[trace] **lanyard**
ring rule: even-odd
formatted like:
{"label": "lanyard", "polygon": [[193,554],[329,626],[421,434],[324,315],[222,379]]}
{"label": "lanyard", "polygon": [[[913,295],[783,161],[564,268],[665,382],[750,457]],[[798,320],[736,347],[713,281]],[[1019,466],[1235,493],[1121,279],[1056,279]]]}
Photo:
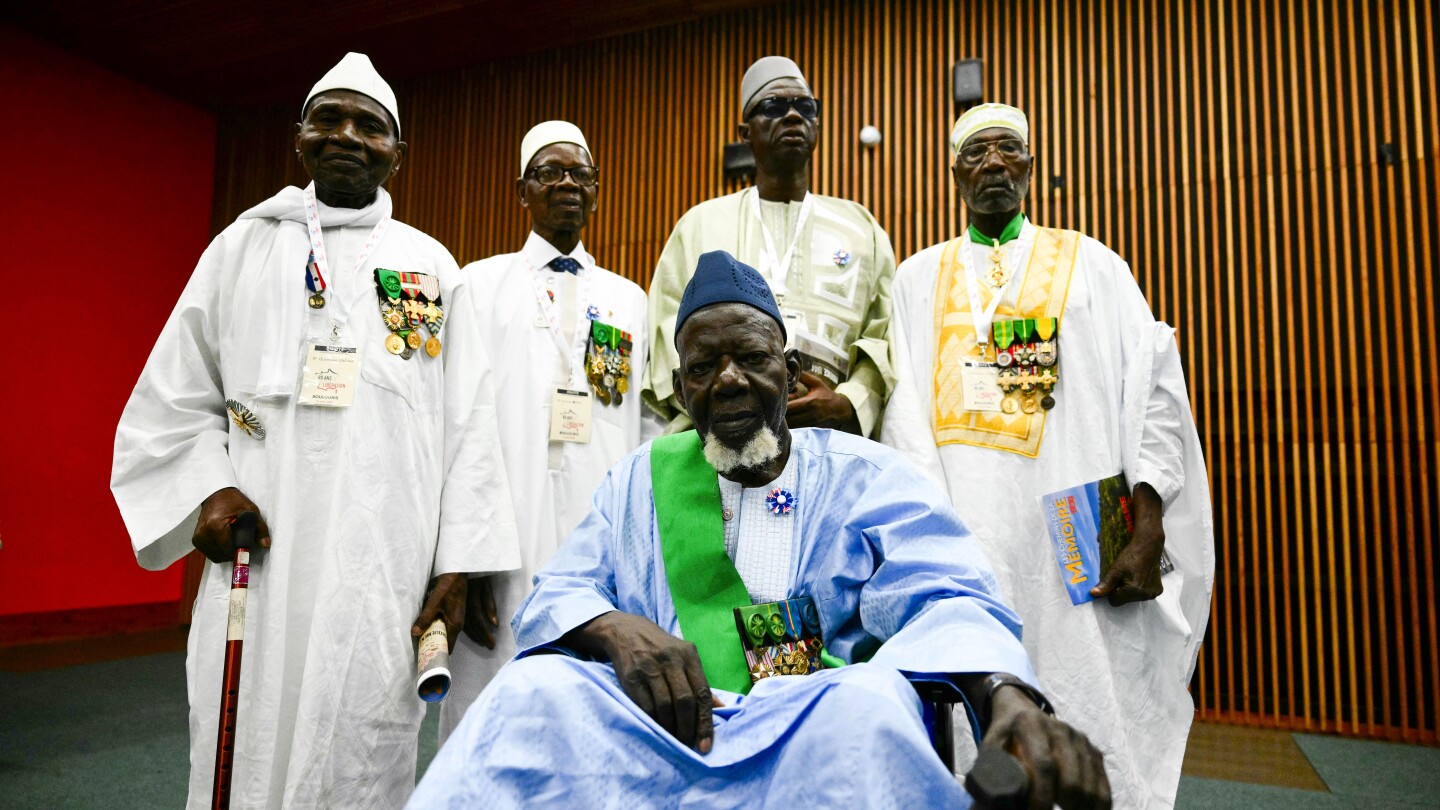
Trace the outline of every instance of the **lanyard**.
{"label": "lanyard", "polygon": [[759,272],[770,282],[772,289],[778,297],[783,297],[787,290],[787,278],[795,252],[813,203],[813,196],[807,191],[798,214],[795,228],[784,256],[777,263],[774,243],[762,216],[758,188],[751,198],[752,210],[759,225],[764,242],[764,248],[761,254]]}
{"label": "lanyard", "polygon": [[570,386],[572,390],[583,390],[586,376],[583,370],[583,347],[589,333],[589,319],[583,316],[586,311],[583,307],[589,299],[591,275],[583,265],[577,275],[576,300],[577,321],[583,318],[585,329],[581,329],[578,323],[575,336],[570,345],[566,344],[561,326],[559,309],[551,299],[542,274],[553,272],[530,264],[531,281],[537,304],[546,320],[555,345],[559,351],[562,358],[569,366]]}
{"label": "lanyard", "polygon": [[[303,192],[307,226],[313,262],[306,270],[315,293],[324,294],[329,286],[326,279],[330,275],[330,266],[325,249],[313,182]],[[356,260],[352,277],[358,277],[358,273],[365,265],[383,237],[391,220],[388,214],[375,225]],[[348,300],[335,295],[330,315],[332,324],[331,339],[337,338],[348,317],[352,299]]]}
{"label": "lanyard", "polygon": [[1000,303],[1004,298],[1016,273],[1009,273],[1003,285],[994,292],[988,306],[981,306],[979,285],[971,261],[970,247],[973,243],[967,231],[959,248],[961,265],[965,275],[977,345],[983,358],[990,339],[993,320]]}

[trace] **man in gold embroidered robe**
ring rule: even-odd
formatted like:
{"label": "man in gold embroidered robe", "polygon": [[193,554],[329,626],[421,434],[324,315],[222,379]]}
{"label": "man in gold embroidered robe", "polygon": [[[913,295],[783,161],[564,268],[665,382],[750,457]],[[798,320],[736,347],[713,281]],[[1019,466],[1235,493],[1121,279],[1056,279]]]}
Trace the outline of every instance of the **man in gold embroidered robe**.
{"label": "man in gold embroidered robe", "polygon": [[[900,450],[942,484],[996,569],[1006,599],[1024,620],[1023,642],[1059,715],[1088,735],[1103,752],[1117,808],[1172,807],[1194,706],[1187,689],[1208,616],[1214,561],[1208,482],[1172,328],[1155,320],[1126,263],[1101,243],[1078,233],[1037,227],[1020,213],[1033,165],[1024,113],[1007,105],[985,104],[962,115],[951,135],[954,179],[968,209],[970,228],[959,238],[925,249],[902,264],[895,280],[892,343],[898,381],[886,412],[882,440]],[[1123,473],[1132,488],[1134,538],[1090,592],[1095,600],[1073,605],[1045,525],[1042,495]],[[1054,364],[1043,366],[1032,356],[1019,360],[1011,321],[1029,319],[1049,333],[1025,337],[1053,341]],[[1039,375],[1047,370],[1055,377],[1021,386],[1000,372]]]}

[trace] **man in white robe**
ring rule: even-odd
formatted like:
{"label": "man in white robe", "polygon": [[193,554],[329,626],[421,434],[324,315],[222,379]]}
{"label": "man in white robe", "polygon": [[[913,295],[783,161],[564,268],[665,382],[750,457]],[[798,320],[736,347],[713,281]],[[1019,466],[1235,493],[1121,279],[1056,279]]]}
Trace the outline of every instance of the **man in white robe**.
{"label": "man in white robe", "polygon": [[141,566],[160,570],[198,547],[208,558],[194,610],[187,657],[191,752],[189,808],[210,806],[233,557],[230,523],[242,511],[258,511],[260,545],[251,560],[230,806],[396,808],[412,791],[422,703],[416,695],[414,637],[442,615],[452,639],[460,633],[468,574],[513,569],[519,562],[512,510],[497,444],[491,374],[458,270],[446,249],[420,231],[391,219],[391,199],[380,185],[398,169],[404,152],[394,94],[365,56],[351,53],[316,85],[303,106],[294,149],[314,182],[306,189],[288,188],[243,214],[206,249],[145,366],[118,426],[111,485]]}
{"label": "man in white robe", "polygon": [[[1118,808],[1173,806],[1194,706],[1187,689],[1208,616],[1214,564],[1208,483],[1172,328],[1155,320],[1126,263],[1101,243],[1077,233],[1035,227],[1020,212],[1033,161],[1024,113],[1006,105],[986,104],[959,118],[951,137],[954,179],[969,210],[970,228],[962,237],[926,249],[902,264],[895,279],[894,344],[898,383],[887,410],[882,440],[901,450],[947,488],[964,522],[976,533],[999,578],[1004,596],[1025,622],[1024,643],[1058,715],[1084,731],[1103,752]],[[1134,538],[1090,593],[1095,600],[1072,605],[1045,523],[1041,497],[1123,472],[1131,486]],[[1020,355],[1019,318],[1057,331],[1031,336],[1041,351]],[[1009,372],[1058,373],[1023,386]],[[1046,363],[1043,341],[1053,341]]]}
{"label": "man in white robe", "polygon": [[653,356],[644,387],[645,402],[671,424],[667,432],[680,432],[691,425],[669,377],[678,363],[672,327],[680,298],[701,254],[722,249],[757,268],[769,283],[787,321],[788,348],[799,352],[803,371],[790,399],[787,421],[791,427],[826,427],[871,437],[893,380],[889,354],[890,288],[896,262],[888,236],[868,210],[857,202],[810,193],[810,164],[820,130],[820,105],[797,65],[787,57],[769,56],[756,61],[745,73],[741,85],[739,135],[755,154],[755,186],[696,205],[677,222],[658,262],[649,289],[649,331]]}
{"label": "man in white robe", "polygon": [[914,683],[922,682],[968,705],[992,755],[1008,750],[1028,773],[1031,808],[1109,809],[1109,793],[1099,755],[1080,733],[1048,714],[1021,644],[1015,615],[997,599],[988,565],[938,488],[898,453],[866,439],[825,429],[788,429],[785,397],[800,369],[783,351],[785,327],[767,284],[755,270],[718,251],[704,254],[676,314],[681,366],[672,377],[697,428],[649,442],[610,469],[588,515],[545,569],[513,622],[523,655],[505,668],[479,698],[426,772],[409,808],[650,807],[969,807],[969,797],[932,748]]}
{"label": "man in white robe", "polygon": [[[598,205],[599,174],[582,131],[566,121],[548,121],[533,127],[522,141],[516,196],[531,217],[532,229],[521,251],[471,263],[461,270],[467,285],[487,292],[470,298],[471,309],[462,316],[477,323],[493,369],[502,452],[521,536],[521,569],[472,580],[468,592],[467,631],[450,658],[453,685],[441,708],[440,737],[442,744],[488,681],[516,652],[513,631],[498,618],[511,616],[530,590],[532,578],[589,510],[591,496],[611,466],[640,444],[644,409],[631,387],[643,372],[646,355],[644,291],[633,282],[598,266],[581,241],[581,232]],[[552,431],[552,412],[574,408],[589,429]]]}

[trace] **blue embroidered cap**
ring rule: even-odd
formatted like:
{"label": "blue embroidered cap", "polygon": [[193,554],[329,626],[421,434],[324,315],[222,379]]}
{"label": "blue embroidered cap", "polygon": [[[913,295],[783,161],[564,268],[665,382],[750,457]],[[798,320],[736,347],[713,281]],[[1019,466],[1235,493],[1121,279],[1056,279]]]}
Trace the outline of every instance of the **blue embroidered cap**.
{"label": "blue embroidered cap", "polygon": [[776,321],[784,341],[787,337],[784,321],[769,285],[758,271],[738,260],[726,251],[718,250],[702,254],[698,260],[695,273],[687,285],[680,302],[676,318],[674,335],[676,340],[686,320],[698,310],[715,304],[726,303],[743,303],[760,310]]}

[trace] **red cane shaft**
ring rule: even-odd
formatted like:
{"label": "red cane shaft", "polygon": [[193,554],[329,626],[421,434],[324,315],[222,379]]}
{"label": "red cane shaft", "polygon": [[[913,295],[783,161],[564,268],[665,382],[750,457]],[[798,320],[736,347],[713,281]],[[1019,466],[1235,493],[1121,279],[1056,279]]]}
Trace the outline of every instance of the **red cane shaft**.
{"label": "red cane shaft", "polygon": [[257,514],[249,511],[237,517],[233,527],[233,537],[236,548],[236,557],[233,567],[228,616],[226,651],[224,661],[212,798],[212,810],[228,810],[233,773],[245,620],[248,591],[250,548],[253,544]]}

